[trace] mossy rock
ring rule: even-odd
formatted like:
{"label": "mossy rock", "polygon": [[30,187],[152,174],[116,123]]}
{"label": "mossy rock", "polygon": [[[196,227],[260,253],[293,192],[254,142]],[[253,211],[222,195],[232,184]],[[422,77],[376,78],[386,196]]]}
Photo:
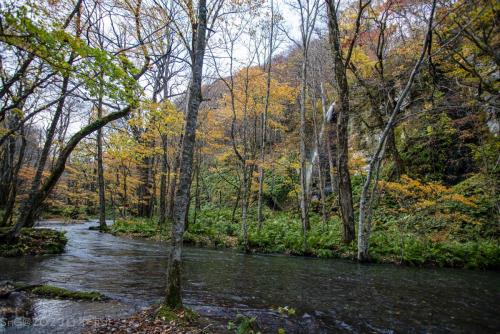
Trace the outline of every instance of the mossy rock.
{"label": "mossy rock", "polygon": [[48,229],[43,229],[25,228],[21,230],[19,237],[10,242],[0,245],[0,256],[5,257],[11,257],[27,255],[59,254],[64,252],[64,249],[67,242],[67,239],[64,232]]}
{"label": "mossy rock", "polygon": [[74,291],[54,286],[48,285],[42,285],[30,289],[30,292],[39,297],[59,299],[66,299],[84,301],[102,301],[107,299],[104,295],[98,292],[94,291],[86,292],[88,291]]}
{"label": "mossy rock", "polygon": [[173,309],[165,305],[161,305],[157,310],[155,314],[156,318],[165,321],[174,321],[181,324],[187,324],[197,319],[199,315],[194,311],[188,308],[183,307],[177,309]]}

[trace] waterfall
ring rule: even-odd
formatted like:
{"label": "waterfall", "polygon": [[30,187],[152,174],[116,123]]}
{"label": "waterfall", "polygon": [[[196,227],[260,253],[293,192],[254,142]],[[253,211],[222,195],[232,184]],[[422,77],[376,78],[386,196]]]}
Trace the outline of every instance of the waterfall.
{"label": "waterfall", "polygon": [[[313,170],[314,165],[319,157],[319,151],[320,147],[318,147],[318,142],[315,140],[314,150],[309,162],[307,163],[305,176],[306,180],[306,189],[307,193],[309,193]],[[331,120],[333,115],[335,103],[332,103],[329,108],[324,117],[319,135],[319,143],[321,144],[323,141],[324,133],[326,128],[326,124],[328,124]]]}

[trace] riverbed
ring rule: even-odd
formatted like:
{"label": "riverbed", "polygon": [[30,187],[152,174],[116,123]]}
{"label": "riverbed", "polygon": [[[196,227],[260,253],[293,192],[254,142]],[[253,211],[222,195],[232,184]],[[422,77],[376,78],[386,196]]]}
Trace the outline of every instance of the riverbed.
{"label": "riverbed", "polygon": [[[185,303],[201,314],[224,320],[235,317],[237,313],[256,317],[263,333],[272,333],[282,326],[289,333],[482,333],[498,333],[500,329],[500,273],[493,271],[471,271],[454,269],[397,267],[392,265],[363,265],[343,260],[327,260],[276,255],[244,255],[232,250],[214,250],[185,247],[183,272]],[[74,224],[42,223],[38,225],[66,231],[68,242],[65,254],[39,257],[0,258],[0,281],[13,281],[33,284],[42,283],[55,285],[74,290],[96,290],[111,298],[110,302],[81,302],[37,299],[34,305],[34,316],[30,319],[16,319],[7,326],[0,320],[0,333],[76,333],[85,320],[101,317],[122,317],[136,312],[162,300],[168,247],[157,242],[119,237],[87,230],[96,223]],[[294,307],[297,315],[286,317],[276,311],[278,307]]]}

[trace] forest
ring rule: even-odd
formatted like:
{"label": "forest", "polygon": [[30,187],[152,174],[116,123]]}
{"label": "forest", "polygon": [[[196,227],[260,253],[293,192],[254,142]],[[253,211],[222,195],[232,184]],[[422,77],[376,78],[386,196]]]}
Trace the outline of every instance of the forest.
{"label": "forest", "polygon": [[[83,277],[93,271],[91,252],[134,254],[138,261],[153,253],[162,260],[139,268],[154,277],[162,275],[147,305],[157,305],[141,313],[115,313],[139,333],[263,332],[318,333],[349,332],[332,319],[314,315],[313,325],[298,316],[321,308],[283,299],[283,305],[274,305],[273,314],[246,315],[223,303],[224,292],[201,298],[192,280],[225,284],[213,277],[212,268],[203,276],[190,261],[204,261],[214,267],[222,254],[275,261],[269,270],[280,268],[280,260],[301,269],[305,260],[322,269],[336,263],[352,268],[401,268],[425,270],[450,267],[492,290],[475,304],[485,308],[479,319],[426,327],[410,314],[405,326],[390,322],[353,321],[354,332],[387,330],[408,331],[497,332],[500,328],[495,305],[485,301],[499,295],[500,239],[500,113],[500,3],[491,0],[1,0],[0,13],[0,319],[31,318],[17,309],[7,313],[1,304],[20,291],[31,299],[55,298],[103,303],[116,292],[97,285],[71,285],[63,264],[53,276],[43,271],[43,266],[58,267],[57,259],[77,252],[89,268],[71,267]],[[77,328],[89,333],[128,332],[114,323],[96,321]],[[201,305],[223,305],[231,310],[215,319],[200,312]],[[462,298],[473,298],[473,291],[464,289]],[[232,276],[225,281],[232,287],[239,279]],[[348,289],[364,291],[359,281]],[[0,330],[14,328],[2,319]],[[286,270],[277,274],[277,281],[288,275]]]}

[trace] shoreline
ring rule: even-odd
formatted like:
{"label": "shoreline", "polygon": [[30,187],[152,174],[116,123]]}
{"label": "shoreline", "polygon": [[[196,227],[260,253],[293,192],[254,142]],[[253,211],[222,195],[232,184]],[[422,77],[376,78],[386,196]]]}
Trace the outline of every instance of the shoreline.
{"label": "shoreline", "polygon": [[[242,252],[239,246],[225,246],[202,243],[198,243],[184,240],[183,245],[204,249],[217,250],[229,250],[237,252],[241,254],[263,256],[272,256],[293,257],[309,259],[328,260],[340,260],[361,265],[388,265],[396,267],[407,268],[438,269],[466,270],[469,271],[491,271],[495,272],[500,271],[500,266],[494,266],[483,268],[474,268],[463,266],[441,266],[434,262],[427,262],[420,264],[416,264],[409,262],[402,262],[395,259],[384,258],[383,260],[377,259],[373,259],[367,262],[361,262],[357,261],[355,254],[340,254],[336,256],[337,252],[332,256],[324,257],[315,255],[311,252],[304,254],[296,254],[292,252],[267,252],[257,247],[251,248],[249,253]],[[147,240],[167,244],[169,239],[169,237],[162,238],[162,236],[145,236],[140,234],[117,232],[111,230],[104,232],[115,236],[132,239],[143,240]]]}

